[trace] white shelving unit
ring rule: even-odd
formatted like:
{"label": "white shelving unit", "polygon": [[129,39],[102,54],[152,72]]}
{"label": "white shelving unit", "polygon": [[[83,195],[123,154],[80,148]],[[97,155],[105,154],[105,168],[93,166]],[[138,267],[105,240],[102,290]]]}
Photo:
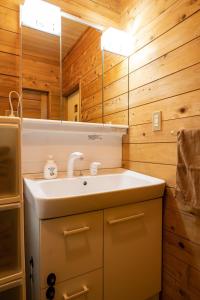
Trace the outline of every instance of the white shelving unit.
{"label": "white shelving unit", "polygon": [[23,205],[22,190],[21,167],[21,123],[19,118],[0,117],[0,300],[10,299],[11,300],[25,300],[24,247],[24,218]]}

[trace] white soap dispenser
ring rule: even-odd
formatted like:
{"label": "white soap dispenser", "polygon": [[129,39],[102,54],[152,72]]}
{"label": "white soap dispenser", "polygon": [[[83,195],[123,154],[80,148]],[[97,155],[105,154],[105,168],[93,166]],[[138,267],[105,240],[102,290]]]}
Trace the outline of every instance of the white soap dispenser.
{"label": "white soap dispenser", "polygon": [[53,179],[57,178],[57,175],[58,171],[57,166],[54,160],[53,161],[53,157],[54,156],[50,155],[49,154],[48,159],[44,167],[44,178],[47,179]]}

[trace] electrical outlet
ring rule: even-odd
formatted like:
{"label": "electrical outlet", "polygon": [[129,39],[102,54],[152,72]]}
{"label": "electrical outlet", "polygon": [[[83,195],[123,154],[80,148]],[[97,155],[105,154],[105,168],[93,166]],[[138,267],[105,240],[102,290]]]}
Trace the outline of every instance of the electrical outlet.
{"label": "electrical outlet", "polygon": [[162,116],[161,111],[156,111],[158,112],[153,112],[152,117],[152,131],[159,131],[161,130],[161,126]]}

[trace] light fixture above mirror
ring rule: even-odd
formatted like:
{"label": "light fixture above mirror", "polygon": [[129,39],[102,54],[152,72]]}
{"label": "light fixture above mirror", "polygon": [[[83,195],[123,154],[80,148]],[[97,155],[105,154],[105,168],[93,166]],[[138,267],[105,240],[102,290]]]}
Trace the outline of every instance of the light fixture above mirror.
{"label": "light fixture above mirror", "polygon": [[131,34],[127,32],[111,27],[107,29],[102,33],[101,42],[101,46],[102,50],[104,50],[120,55],[124,56],[128,56],[132,54],[133,52],[133,38]]}
{"label": "light fixture above mirror", "polygon": [[59,7],[46,2],[42,0],[26,0],[24,4],[24,5],[21,6],[21,24],[28,27],[49,33],[55,35],[60,36],[61,32],[61,11]]}

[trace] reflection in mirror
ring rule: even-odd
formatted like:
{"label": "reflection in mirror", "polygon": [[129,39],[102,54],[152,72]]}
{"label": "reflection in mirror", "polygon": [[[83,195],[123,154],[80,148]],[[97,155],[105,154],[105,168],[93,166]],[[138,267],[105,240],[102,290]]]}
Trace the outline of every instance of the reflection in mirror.
{"label": "reflection in mirror", "polygon": [[104,69],[103,76],[103,119],[104,123],[120,124],[125,125],[129,125],[129,117],[128,113],[129,103],[129,82],[129,57],[133,51],[134,41],[132,35],[127,32],[114,28],[108,28],[103,32],[101,42],[101,46],[103,50],[104,63],[103,68]]}
{"label": "reflection in mirror", "polygon": [[60,87],[61,83],[60,68],[60,36],[35,29],[22,25],[21,28],[22,50],[22,84],[23,106],[23,117],[26,118],[49,119],[61,119],[61,92]]}
{"label": "reflection in mirror", "polygon": [[104,60],[104,64],[103,87],[104,85],[103,92],[103,119],[104,123],[128,125],[128,105],[129,101],[128,86],[128,57],[117,54],[103,50]]}
{"label": "reflection in mirror", "polygon": [[102,123],[102,62],[101,39],[101,32],[87,25],[79,23],[73,20],[62,17],[62,86],[63,108],[62,107],[63,114],[62,118],[66,121],[97,122]]}

